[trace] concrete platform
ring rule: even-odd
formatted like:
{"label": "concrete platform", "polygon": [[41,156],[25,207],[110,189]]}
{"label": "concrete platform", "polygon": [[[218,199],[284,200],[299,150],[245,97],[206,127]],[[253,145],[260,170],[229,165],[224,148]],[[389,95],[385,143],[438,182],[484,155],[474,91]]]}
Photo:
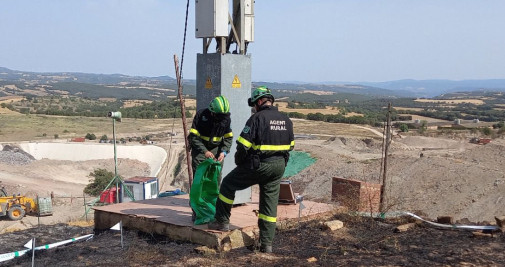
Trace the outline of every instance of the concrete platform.
{"label": "concrete platform", "polygon": [[[233,208],[231,213],[230,232],[224,232],[208,230],[206,225],[193,225],[191,218],[192,213],[189,204],[189,195],[183,195],[109,205],[94,207],[95,229],[100,230],[105,230],[122,221],[124,227],[141,231],[147,233],[154,233],[167,236],[175,240],[187,241],[222,250],[226,250],[246,246],[253,245],[258,236],[257,217],[256,212],[258,208],[258,196],[253,194],[253,202],[239,206]],[[301,220],[305,220],[330,216],[337,209],[332,205],[307,201],[302,201],[305,208],[301,210]],[[298,222],[299,212],[299,204],[294,205],[278,205],[277,228],[288,227]]]}

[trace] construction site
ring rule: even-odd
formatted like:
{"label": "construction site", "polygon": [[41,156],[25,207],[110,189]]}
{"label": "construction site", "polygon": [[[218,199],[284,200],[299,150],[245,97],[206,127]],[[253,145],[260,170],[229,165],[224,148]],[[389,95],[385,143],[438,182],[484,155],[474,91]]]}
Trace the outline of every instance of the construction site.
{"label": "construction site", "polygon": [[[302,210],[299,204],[279,206],[278,238],[275,244],[280,250],[276,257],[283,262],[300,248],[329,238],[326,248],[314,249],[314,254],[329,249],[329,259],[338,258],[351,265],[349,252],[362,259],[368,257],[351,245],[393,238],[399,244],[373,248],[388,251],[388,255],[400,253],[408,263],[416,255],[402,254],[412,246],[409,241],[413,239],[433,244],[451,242],[450,246],[465,246],[470,259],[478,246],[484,263],[500,262],[495,254],[486,254],[482,249],[495,250],[503,244],[503,235],[494,232],[488,236],[475,236],[474,231],[462,230],[445,230],[421,223],[403,233],[394,234],[395,226],[416,222],[400,212],[411,212],[436,223],[438,217],[451,217],[453,225],[497,225],[493,220],[503,212],[503,196],[505,192],[505,181],[503,165],[503,139],[496,139],[484,146],[469,143],[467,138],[452,136],[427,137],[413,134],[393,138],[390,149],[389,172],[391,178],[389,219],[377,221],[368,215],[378,211],[371,209],[369,198],[364,199],[364,207],[351,207],[362,212],[358,217],[349,216],[349,209],[335,199],[334,178],[343,178],[378,185],[381,179],[382,138],[378,129],[357,127],[350,125],[294,120],[295,127],[302,136],[297,140],[296,151],[307,152],[316,160],[313,164],[287,179],[291,181],[293,192],[304,197]],[[204,225],[192,227],[188,195],[183,195],[97,207],[87,218],[92,225],[83,228],[66,224],[73,221],[86,221],[82,190],[89,180],[88,174],[97,166],[114,170],[114,158],[98,159],[81,148],[103,146],[112,155],[112,144],[76,144],[46,143],[39,146],[31,145],[33,156],[22,150],[5,149],[9,147],[24,147],[29,151],[27,144],[4,144],[0,153],[2,182],[8,192],[16,192],[32,197],[40,196],[47,197],[54,196],[53,215],[40,217],[27,215],[21,221],[1,220],[4,253],[24,244],[27,235],[39,236],[42,242],[59,241],[72,232],[72,237],[91,233],[98,227],[105,230],[122,220],[125,228],[125,246],[143,245],[146,252],[152,250],[176,250],[184,260],[185,265],[205,265],[213,261],[220,251],[228,251],[225,257],[234,257],[236,253],[248,255],[247,247],[255,242],[257,199],[253,198],[251,203],[232,209],[232,230],[240,230],[227,233],[207,231]],[[151,176],[151,170],[161,169],[157,176],[160,180],[160,192],[181,188],[187,190],[187,172],[182,171],[174,178],[174,169],[177,164],[186,169],[182,137],[181,133],[176,139],[168,139],[155,146],[142,146],[130,145],[118,146],[118,172],[126,177]],[[111,253],[129,253],[121,248],[117,232],[105,231],[91,241],[69,245],[64,249],[80,255],[90,242],[102,242],[108,248],[94,249]],[[56,158],[63,152],[55,152],[52,146],[77,146],[67,150],[78,151],[81,158],[73,160]],[[419,259],[418,264],[441,263],[435,259],[448,257],[438,247],[438,255]],[[322,223],[339,219],[344,222],[342,229],[331,231]],[[370,231],[379,236],[347,238],[349,231]],[[160,150],[159,156],[139,159],[135,157],[144,149],[155,149],[150,154]],[[42,255],[50,265],[55,252],[48,251]],[[165,155],[174,162],[157,160]],[[291,246],[292,238],[298,241],[296,249]],[[146,262],[160,263],[161,257]],[[117,242],[116,247],[109,247],[110,242]],[[79,252],[74,252],[75,246],[80,247]],[[307,236],[320,236],[313,240]],[[210,251],[201,252],[203,246]],[[114,262],[105,259],[100,263]],[[96,213],[102,213],[97,221]],[[258,189],[252,188],[253,196]],[[321,264],[332,265],[323,260]],[[337,133],[331,136],[326,131]],[[67,264],[79,265],[76,261]],[[177,131],[183,131],[179,124]],[[127,262],[136,262],[130,258]]]}
{"label": "construction site", "polygon": [[[261,253],[258,249],[259,187],[255,186],[239,192],[231,212],[230,231],[209,230],[206,224],[193,224],[189,193],[193,177],[187,137],[192,120],[186,116],[178,57],[174,56],[182,115],[182,119],[171,119],[164,125],[153,120],[147,133],[159,136],[155,141],[117,142],[120,137],[137,136],[144,133],[121,131],[121,124],[135,123],[114,110],[105,115],[111,122],[109,130],[104,129],[102,134],[112,134],[111,143],[81,139],[0,142],[0,178],[3,195],[0,201],[3,215],[0,219],[0,266],[26,266],[31,263],[40,266],[257,266],[268,264],[278,266],[504,266],[505,258],[502,252],[505,241],[505,143],[504,137],[470,139],[472,134],[468,131],[438,133],[436,130],[404,133],[392,127],[390,119],[381,127],[293,119],[295,144],[281,184],[273,253]],[[202,39],[203,49],[197,55],[196,110],[206,108],[211,100],[220,94],[230,99],[234,144],[251,112],[245,105],[252,93],[251,57],[246,50],[254,41],[254,0],[221,1],[196,1],[196,38]],[[93,171],[100,168],[113,172],[115,177],[97,198],[83,193]],[[235,167],[232,156],[223,163],[223,177]],[[44,203],[51,206],[50,212],[40,212]],[[229,153],[236,153],[235,143]],[[217,51],[208,51],[214,44]]]}

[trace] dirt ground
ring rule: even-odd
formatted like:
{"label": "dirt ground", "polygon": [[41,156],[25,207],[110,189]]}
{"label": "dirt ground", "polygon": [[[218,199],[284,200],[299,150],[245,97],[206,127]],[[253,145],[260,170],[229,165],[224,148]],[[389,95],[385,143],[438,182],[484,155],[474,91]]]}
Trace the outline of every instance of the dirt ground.
{"label": "dirt ground", "polygon": [[[408,220],[384,221],[344,215],[335,215],[334,219],[338,219],[344,222],[344,228],[334,231],[325,230],[320,227],[318,221],[304,222],[291,229],[279,230],[274,241],[274,254],[259,253],[252,248],[243,248],[221,253],[211,250],[201,253],[200,246],[189,243],[178,243],[161,236],[156,236],[127,230],[123,232],[123,248],[121,248],[121,238],[118,231],[108,231],[96,234],[92,239],[67,245],[56,249],[37,252],[35,266],[501,266],[505,265],[505,255],[503,249],[505,238],[503,234],[492,237],[475,237],[467,231],[447,230],[434,229],[421,224],[406,232],[394,233],[395,226]],[[14,233],[0,235],[0,253],[9,252],[8,248],[21,248],[30,238],[35,237],[37,244],[45,244],[93,233],[92,227],[81,227],[60,224],[25,230],[22,235]],[[31,254],[8,261],[1,266],[31,266]]]}
{"label": "dirt ground", "polygon": [[[492,237],[473,237],[469,231],[442,230],[422,225],[404,233],[393,233],[393,227],[402,222],[373,220],[341,214],[334,217],[344,222],[345,228],[332,232],[322,230],[315,221],[302,224],[295,229],[279,230],[275,241],[273,255],[265,255],[243,248],[226,253],[205,255],[195,252],[196,244],[174,242],[163,237],[147,235],[130,230],[125,233],[125,249],[120,249],[118,233],[109,232],[101,233],[91,240],[44,252],[37,256],[38,266],[122,266],[258,266],[267,264],[280,266],[505,266],[505,258],[502,253],[505,242],[504,234],[496,234]],[[391,186],[387,193],[390,211],[407,211],[416,212],[428,219],[435,219],[439,216],[450,215],[460,222],[476,224],[494,221],[494,216],[505,216],[505,139],[495,139],[488,145],[470,144],[465,134],[447,134],[440,137],[410,135],[394,136],[388,156],[388,178]],[[84,202],[82,190],[89,180],[88,174],[96,168],[105,168],[113,171],[113,161],[88,161],[84,162],[54,161],[44,159],[23,165],[0,164],[0,180],[8,191],[30,195],[48,196],[52,190],[56,196],[53,216],[40,217],[41,226],[37,228],[39,218],[29,215],[18,222],[0,218],[0,254],[20,249],[30,236],[40,237],[39,244],[62,240],[93,232],[92,226],[85,227],[67,226],[66,221],[84,221]],[[335,176],[379,183],[380,179],[382,145],[381,130],[350,125],[294,120],[296,133],[301,136],[296,142],[296,150],[308,152],[317,159],[316,163],[291,178],[295,192],[303,195],[307,199],[331,203],[331,178]],[[183,187],[187,180],[186,167],[181,139],[172,144],[167,141],[157,143],[169,151],[170,162],[161,167],[164,187]],[[146,163],[120,158],[119,170],[132,175],[145,175],[149,168]],[[8,266],[28,266],[30,260],[26,257],[8,262]],[[174,179],[174,170],[178,166],[182,169]]]}

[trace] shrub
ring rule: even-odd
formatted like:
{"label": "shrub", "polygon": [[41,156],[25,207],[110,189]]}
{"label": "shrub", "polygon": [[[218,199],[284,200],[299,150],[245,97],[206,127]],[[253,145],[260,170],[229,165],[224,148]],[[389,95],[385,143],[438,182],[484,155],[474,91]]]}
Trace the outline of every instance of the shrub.
{"label": "shrub", "polygon": [[408,132],[409,130],[408,125],[406,124],[401,124],[399,128],[400,128],[401,132]]}
{"label": "shrub", "polygon": [[92,196],[99,196],[102,191],[106,189],[107,185],[111,182],[114,177],[114,173],[111,172],[105,169],[95,169],[94,172],[93,172],[88,175],[92,178],[89,179],[90,183],[84,188],[83,192]]}
{"label": "shrub", "polygon": [[482,129],[482,133],[487,136],[490,135],[492,131],[491,130],[489,127],[485,127]]}
{"label": "shrub", "polygon": [[87,133],[85,137],[86,139],[91,140],[96,140],[96,138],[95,134],[89,133]]}

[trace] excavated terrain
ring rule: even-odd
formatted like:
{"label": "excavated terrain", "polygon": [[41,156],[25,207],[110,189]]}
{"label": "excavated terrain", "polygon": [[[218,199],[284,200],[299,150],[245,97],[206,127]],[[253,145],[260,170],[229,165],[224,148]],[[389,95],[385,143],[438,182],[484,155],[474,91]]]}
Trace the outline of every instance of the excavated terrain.
{"label": "excavated terrain", "polygon": [[[344,221],[344,228],[334,231],[323,230],[318,221],[304,222],[294,228],[279,230],[274,245],[274,254],[266,255],[244,248],[225,253],[210,251],[196,253],[198,245],[175,242],[164,237],[148,235],[125,229],[125,247],[121,250],[119,233],[110,231],[97,234],[93,239],[68,245],[60,248],[37,253],[37,266],[242,266],[260,266],[268,264],[280,266],[505,266],[505,259],[502,252],[505,244],[504,233],[493,233],[488,236],[474,236],[470,231],[437,229],[421,222],[407,232],[393,233],[397,225],[412,221],[408,218],[383,220],[337,214],[334,218]],[[443,215],[452,216],[458,223],[473,224],[494,223],[494,217],[505,215],[505,141],[499,138],[486,145],[470,144],[466,135],[420,136],[411,134],[401,136],[395,135],[388,154],[387,176],[390,184],[388,195],[390,211],[411,211],[431,220]],[[89,180],[88,174],[96,168],[113,169],[113,160],[103,160],[79,162],[48,160],[36,160],[12,146],[0,152],[0,180],[8,191],[33,196],[47,196],[52,192],[56,193],[53,216],[38,218],[30,215],[17,223],[4,218],[0,218],[0,254],[20,250],[30,237],[39,238],[38,244],[54,242],[94,232],[91,226],[80,227],[67,225],[67,221],[85,221],[82,194],[82,190]],[[292,177],[294,191],[303,195],[307,199],[331,203],[332,177],[350,178],[376,183],[381,181],[382,140],[376,129],[363,136],[334,132],[329,134],[329,127],[311,125],[310,129],[324,128],[326,133],[296,140],[296,150],[309,152],[317,160],[314,164]],[[167,143],[160,143],[168,152],[171,161],[162,168],[163,183],[167,186],[185,188],[187,181],[186,163],[180,140],[171,153]],[[147,174],[150,168],[147,164],[136,160],[120,159],[119,170],[131,176]],[[29,266],[31,258],[23,257],[5,263],[4,266]],[[295,125],[304,123],[296,120]]]}

